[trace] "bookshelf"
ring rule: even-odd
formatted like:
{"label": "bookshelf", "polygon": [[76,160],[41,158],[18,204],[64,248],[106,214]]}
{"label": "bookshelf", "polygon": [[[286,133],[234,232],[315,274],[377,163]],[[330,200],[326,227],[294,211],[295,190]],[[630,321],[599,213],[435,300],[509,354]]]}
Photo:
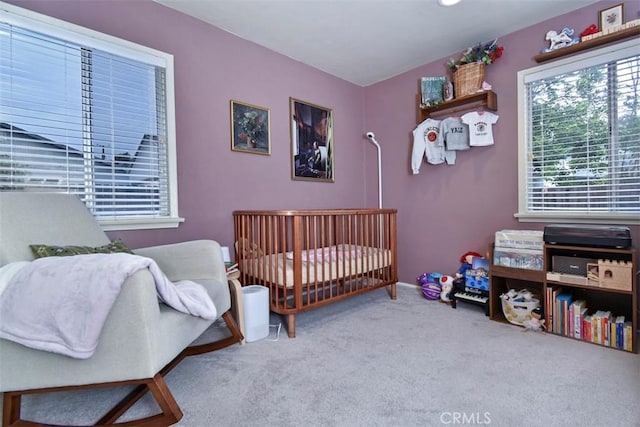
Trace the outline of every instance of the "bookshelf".
{"label": "bookshelf", "polygon": [[[562,315],[553,294],[561,294],[570,295],[572,301],[585,300],[588,314],[593,315],[600,311],[604,313],[609,311],[613,320],[618,316],[624,316],[625,321],[630,325],[630,351],[637,353],[638,349],[638,311],[637,268],[635,250],[610,248],[558,245],[544,244],[544,266],[545,274],[543,286],[545,290],[545,319],[547,324],[551,324],[551,333],[576,339],[565,326],[564,331],[557,328],[557,321],[562,319],[553,319]],[[554,257],[572,257],[579,259],[606,260],[601,263],[601,269],[613,271],[616,280],[612,285],[609,279],[590,280],[581,277],[553,273]],[[610,339],[605,342],[604,333],[593,343],[614,348]],[[586,340],[581,335],[580,340]],[[609,329],[609,335],[613,332]]]}
{"label": "bookshelf", "polygon": [[[571,295],[571,301],[584,300],[589,316],[599,311],[603,313],[610,312],[612,320],[622,316],[630,327],[630,346],[627,351],[638,353],[638,290],[637,275],[638,271],[636,253],[634,249],[625,249],[545,244],[543,249],[544,265],[542,271],[520,269],[493,265],[493,244],[490,248],[491,259],[490,278],[490,302],[489,311],[491,320],[507,322],[502,312],[501,295],[510,289],[518,290],[526,288],[539,298],[545,317],[545,326],[550,327],[547,332],[573,339],[579,339],[586,342],[623,350],[617,346],[618,340],[613,344],[610,329],[607,343],[599,338],[596,342],[585,339],[582,335],[578,338],[567,329],[558,330],[557,325],[558,317],[566,312],[560,310],[555,298],[559,294]],[[585,277],[557,273],[553,271],[554,257],[572,257],[580,259],[602,260],[605,270],[610,265],[616,279],[612,283],[606,279],[601,282],[596,280],[589,280]]]}

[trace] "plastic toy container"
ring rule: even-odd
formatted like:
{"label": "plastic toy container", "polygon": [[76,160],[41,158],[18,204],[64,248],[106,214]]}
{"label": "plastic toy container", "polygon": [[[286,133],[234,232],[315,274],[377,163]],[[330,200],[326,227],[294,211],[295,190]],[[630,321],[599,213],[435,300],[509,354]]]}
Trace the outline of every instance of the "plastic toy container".
{"label": "plastic toy container", "polygon": [[501,297],[503,314],[509,322],[516,325],[523,326],[524,322],[531,319],[531,311],[540,306],[539,299],[533,298],[529,301],[524,301],[520,302],[512,300],[504,300],[506,299]]}

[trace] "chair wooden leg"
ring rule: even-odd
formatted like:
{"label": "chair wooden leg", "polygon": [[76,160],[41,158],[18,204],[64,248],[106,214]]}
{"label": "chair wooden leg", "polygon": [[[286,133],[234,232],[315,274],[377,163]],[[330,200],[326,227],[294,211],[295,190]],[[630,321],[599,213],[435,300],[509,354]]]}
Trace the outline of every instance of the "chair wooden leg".
{"label": "chair wooden leg", "polygon": [[[133,403],[129,404],[123,400],[94,425],[138,426],[168,426],[174,424],[182,418],[183,414],[180,408],[165,382],[162,375],[158,373],[151,379],[145,380],[136,390],[141,389],[145,390],[139,395],[131,393],[127,396],[134,398]],[[151,391],[153,396],[161,410],[160,414],[140,419],[120,423],[116,423],[117,419],[138,400],[147,392],[145,391]],[[120,409],[124,407],[124,411]]]}
{"label": "chair wooden leg", "polygon": [[[163,377],[167,375],[178,363],[188,356],[200,354],[213,351],[241,342],[244,337],[240,331],[230,311],[227,311],[222,317],[225,321],[232,335],[223,339],[213,342],[189,347],[184,350],[160,371],[159,375]],[[141,384],[134,389],[101,419],[101,424],[106,424],[113,423],[149,391],[145,384]]]}
{"label": "chair wooden leg", "polygon": [[232,315],[231,311],[227,311],[222,317],[232,335],[214,342],[191,346],[185,349],[186,356],[188,356],[200,354],[218,350],[229,346],[236,343],[240,343],[244,338],[237,324]]}
{"label": "chair wooden leg", "polygon": [[[99,425],[106,424],[106,425],[114,423],[118,419],[150,390],[146,384],[141,384],[136,387],[106,414],[103,417],[98,423]],[[181,361],[186,357],[186,351],[184,350],[161,370],[158,375],[159,375],[163,378]]]}
{"label": "chair wooden leg", "polygon": [[[46,426],[46,424],[32,422],[20,419],[21,411],[21,398],[23,394],[32,394],[48,392],[59,390],[82,389],[87,389],[101,386],[133,384],[137,386],[94,425],[141,426],[167,426],[175,423],[182,418],[183,414],[167,386],[163,377],[170,372],[179,362],[187,356],[200,354],[221,349],[236,343],[240,343],[244,337],[229,310],[222,317],[231,332],[230,336],[214,342],[189,347],[184,350],[157,374],[153,378],[137,381],[128,381],[105,384],[71,387],[62,387],[54,389],[30,390],[3,393],[3,416],[2,427],[17,426]],[[152,393],[162,412],[154,416],[122,423],[115,423],[120,417],[149,391]]]}
{"label": "chair wooden leg", "polygon": [[21,419],[21,398],[23,394],[33,394],[76,389],[88,389],[103,386],[114,385],[140,384],[136,388],[151,392],[162,412],[152,416],[120,423],[115,422],[131,405],[120,403],[94,425],[113,425],[130,427],[135,426],[168,426],[176,423],[182,418],[183,414],[178,404],[172,395],[161,374],[156,374],[154,377],[137,381],[124,381],[119,383],[97,384],[85,386],[63,387],[48,389],[5,392],[3,396],[3,427],[24,426],[47,426],[48,424]]}
{"label": "chair wooden leg", "polygon": [[21,394],[12,392],[5,392],[3,395],[3,421],[2,423],[3,427],[13,425],[20,420],[21,402]]}

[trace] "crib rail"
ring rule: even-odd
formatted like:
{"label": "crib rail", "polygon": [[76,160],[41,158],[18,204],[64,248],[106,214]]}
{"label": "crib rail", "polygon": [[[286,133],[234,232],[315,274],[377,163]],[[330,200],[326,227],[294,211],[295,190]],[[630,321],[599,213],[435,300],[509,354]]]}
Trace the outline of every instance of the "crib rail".
{"label": "crib rail", "polygon": [[331,302],[354,294],[381,287],[391,285],[394,299],[397,279],[397,211],[393,209],[336,209],[324,210],[237,211],[233,212],[236,243],[236,260],[240,266],[242,284],[259,284],[270,287],[271,311],[283,314],[294,313]]}

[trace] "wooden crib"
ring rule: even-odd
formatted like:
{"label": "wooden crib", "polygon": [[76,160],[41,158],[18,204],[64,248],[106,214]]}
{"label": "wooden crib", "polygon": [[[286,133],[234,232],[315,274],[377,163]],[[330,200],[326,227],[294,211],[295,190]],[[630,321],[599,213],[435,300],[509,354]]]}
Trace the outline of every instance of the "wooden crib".
{"label": "wooden crib", "polygon": [[234,211],[234,219],[236,256],[243,284],[258,284],[268,287],[270,292],[270,310],[286,317],[288,337],[295,338],[295,314],[382,287],[389,287],[391,298],[396,299],[397,265],[397,209],[336,209],[323,210]]}

